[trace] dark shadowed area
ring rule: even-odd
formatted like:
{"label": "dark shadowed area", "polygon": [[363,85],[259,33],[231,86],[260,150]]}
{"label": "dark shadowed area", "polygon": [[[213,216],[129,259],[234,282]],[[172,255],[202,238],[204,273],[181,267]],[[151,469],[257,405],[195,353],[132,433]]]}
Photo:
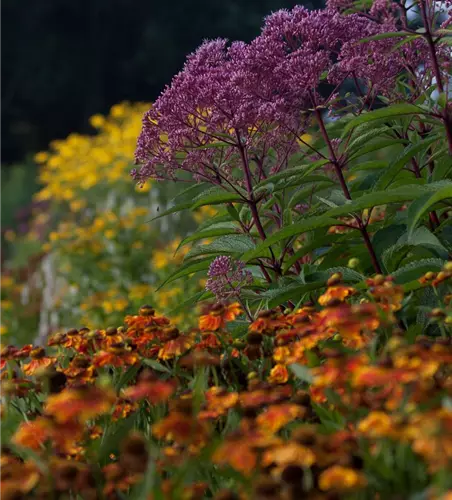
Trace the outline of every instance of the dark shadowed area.
{"label": "dark shadowed area", "polygon": [[[264,16],[281,8],[289,8],[299,2],[287,0],[230,0],[226,2],[203,0],[160,2],[149,0],[79,0],[75,2],[56,0],[3,0],[2,5],[2,59],[3,67],[2,90],[2,165],[20,162],[37,151],[46,148],[49,141],[65,137],[71,132],[89,132],[88,118],[93,114],[106,112],[110,106],[122,100],[139,101],[152,101],[181,67],[187,54],[193,50],[206,38],[225,37],[231,39],[251,40],[258,33]],[[322,2],[318,0],[306,2],[309,7],[319,7]]]}

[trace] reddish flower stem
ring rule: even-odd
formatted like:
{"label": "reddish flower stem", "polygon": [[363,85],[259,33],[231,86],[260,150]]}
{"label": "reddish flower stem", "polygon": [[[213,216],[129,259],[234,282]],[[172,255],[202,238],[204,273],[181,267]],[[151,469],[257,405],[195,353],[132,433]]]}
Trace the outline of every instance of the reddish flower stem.
{"label": "reddish flower stem", "polygon": [[[425,30],[424,38],[426,39],[429,49],[431,61],[439,93],[444,93],[444,86],[442,80],[441,73],[438,61],[434,40],[433,40],[431,28],[428,16],[425,0],[420,0],[419,3],[422,18]],[[442,116],[445,128],[448,144],[449,154],[452,155],[452,120],[448,113],[447,106],[443,111]]]}
{"label": "reddish flower stem", "polygon": [[[352,198],[344,177],[342,171],[341,166],[338,161],[333,147],[327,131],[325,127],[321,113],[317,108],[315,114],[323,137],[327,145],[330,155],[330,160],[333,166],[345,197],[349,200],[352,200]],[[375,272],[381,275],[382,271],[374,249],[365,225],[364,224],[361,217],[355,214],[355,216],[359,227],[358,228],[361,233],[372,262]]]}

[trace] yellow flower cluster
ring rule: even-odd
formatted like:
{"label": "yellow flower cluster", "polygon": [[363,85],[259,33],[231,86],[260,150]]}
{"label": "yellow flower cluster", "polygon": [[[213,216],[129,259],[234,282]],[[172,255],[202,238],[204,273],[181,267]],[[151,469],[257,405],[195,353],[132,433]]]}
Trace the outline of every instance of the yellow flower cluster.
{"label": "yellow flower cluster", "polygon": [[[45,187],[36,195],[35,200],[51,200],[68,202],[72,211],[77,212],[86,206],[86,193],[94,188],[104,188],[110,189],[111,185],[129,179],[130,164],[136,145],[136,138],[140,132],[142,115],[149,108],[149,104],[131,104],[125,103],[114,105],[109,116],[95,115],[90,120],[92,126],[98,130],[98,134],[91,136],[85,136],[78,134],[72,134],[65,140],[52,141],[50,152],[41,152],[35,155],[35,161],[42,165],[39,180]],[[146,192],[151,188],[149,183],[138,192]]]}

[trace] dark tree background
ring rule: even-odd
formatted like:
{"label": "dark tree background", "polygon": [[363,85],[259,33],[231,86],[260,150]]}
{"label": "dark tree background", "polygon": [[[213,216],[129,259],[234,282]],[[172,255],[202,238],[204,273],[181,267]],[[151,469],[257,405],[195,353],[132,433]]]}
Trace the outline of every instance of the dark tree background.
{"label": "dark tree background", "polygon": [[[280,8],[289,8],[300,2],[285,0],[178,0],[174,1],[134,0],[3,0],[2,5],[2,164],[21,162],[32,153],[46,148],[50,140],[66,137],[70,132],[89,132],[88,117],[97,112],[106,113],[111,105],[123,100],[138,101],[150,101],[156,98],[164,86],[181,67],[187,54],[193,50],[206,38],[223,37],[248,41],[258,34],[264,16]],[[309,7],[320,7],[321,0],[305,2]]]}

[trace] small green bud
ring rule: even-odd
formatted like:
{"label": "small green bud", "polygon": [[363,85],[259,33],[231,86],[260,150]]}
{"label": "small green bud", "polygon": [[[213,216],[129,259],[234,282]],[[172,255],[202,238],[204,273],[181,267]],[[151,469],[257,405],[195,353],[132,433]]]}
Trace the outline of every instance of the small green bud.
{"label": "small green bud", "polygon": [[360,264],[360,260],[357,258],[351,258],[348,262],[348,267],[352,269],[353,269],[357,268]]}

